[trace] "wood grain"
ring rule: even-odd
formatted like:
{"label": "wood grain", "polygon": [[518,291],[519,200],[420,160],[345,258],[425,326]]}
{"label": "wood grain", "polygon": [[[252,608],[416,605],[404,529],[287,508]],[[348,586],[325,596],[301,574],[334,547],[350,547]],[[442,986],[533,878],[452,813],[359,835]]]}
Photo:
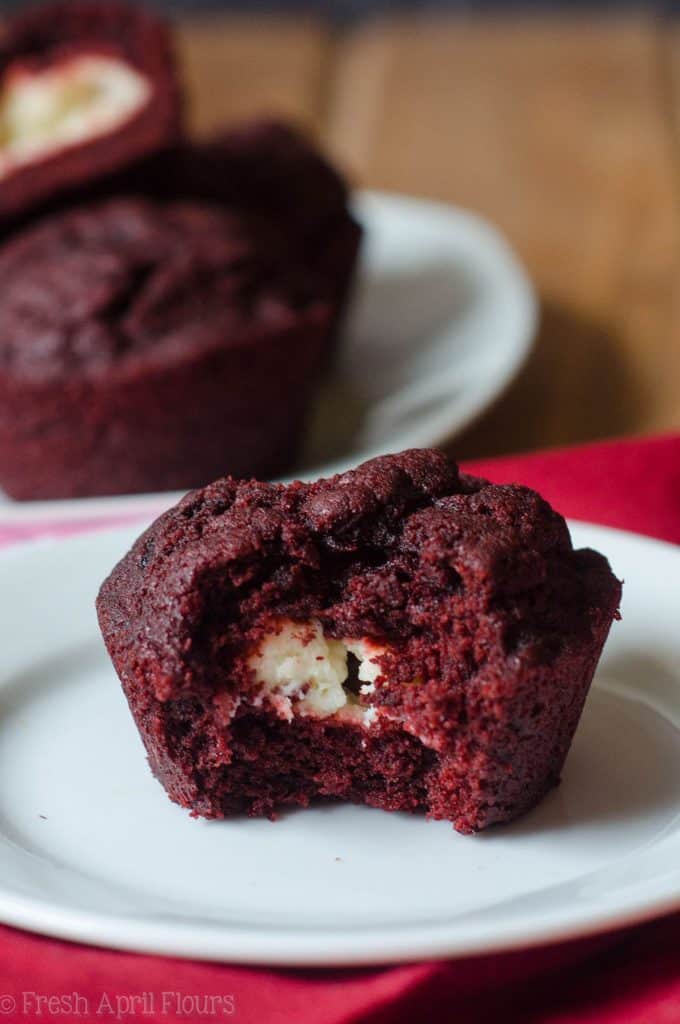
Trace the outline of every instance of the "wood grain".
{"label": "wood grain", "polygon": [[[680,219],[680,19],[676,18],[661,25],[663,82],[666,90],[667,113],[671,121],[672,137],[672,155],[676,176],[676,217]],[[668,417],[671,426],[677,426],[680,403],[680,258],[676,264],[672,330],[672,346],[675,358],[675,364],[666,386],[673,409]]]}
{"label": "wood grain", "polygon": [[225,17],[183,25],[181,50],[190,83],[192,126],[199,135],[227,122],[265,112],[289,115],[320,131],[334,156],[361,184],[441,198],[478,211],[498,225],[521,255],[539,289],[543,311],[539,341],[525,372],[490,414],[454,446],[461,455],[469,456],[562,444],[617,434],[650,433],[680,426],[680,31],[643,14],[629,17],[559,16],[473,18],[411,17],[377,20],[343,34],[298,18]]}
{"label": "wood grain", "polygon": [[361,182],[373,186],[435,196],[475,209],[498,224],[521,254],[540,290],[544,318],[536,352],[525,373],[497,409],[455,447],[465,456],[567,443],[608,435],[652,431],[680,425],[679,337],[675,301],[678,283],[680,231],[676,201],[678,181],[667,108],[663,98],[659,30],[652,19],[553,18],[509,19],[394,20],[359,30],[344,42],[337,64],[326,130],[333,152],[349,161]]}
{"label": "wood grain", "polygon": [[330,33],[322,24],[311,19],[270,16],[205,16],[183,21],[180,26],[178,47],[187,85],[190,125],[195,135],[201,136],[234,122],[263,115],[274,115],[292,118],[313,131],[320,127],[326,70],[329,62]]}

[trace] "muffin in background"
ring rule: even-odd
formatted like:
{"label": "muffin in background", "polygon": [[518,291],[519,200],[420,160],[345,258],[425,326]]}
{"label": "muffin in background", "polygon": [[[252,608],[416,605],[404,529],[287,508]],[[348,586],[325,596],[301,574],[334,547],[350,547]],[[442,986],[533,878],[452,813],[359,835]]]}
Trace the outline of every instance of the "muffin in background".
{"label": "muffin in background", "polygon": [[348,208],[349,192],[346,182],[302,132],[291,125],[272,119],[262,119],[241,125],[202,144],[186,145],[175,151],[171,164],[172,173],[161,170],[155,192],[169,191],[175,197],[188,195],[249,211],[265,218],[283,231],[295,255],[320,290],[325,292],[336,305],[335,324],[340,321],[351,289],[361,238],[361,229]]}
{"label": "muffin in background", "polygon": [[178,141],[181,133],[181,99],[170,31],[166,23],[147,10],[115,2],[73,2],[40,4],[5,20],[0,43],[0,223],[6,229],[48,203],[108,176]]}
{"label": "muffin in background", "polygon": [[270,476],[291,468],[301,440],[314,382],[332,358],[357,261],[361,230],[349,211],[346,183],[306,138],[293,127],[270,120],[253,122],[198,145],[182,138],[180,93],[169,27],[155,16],[122,3],[77,2],[44,4],[10,19],[0,45],[0,487],[19,499],[72,497],[193,487],[222,474]]}
{"label": "muffin in background", "polygon": [[303,267],[291,259],[286,236],[262,218],[205,204],[119,197],[58,213],[6,243],[0,257],[0,485],[14,498],[60,498],[194,487],[224,473],[273,475],[290,464],[302,435],[308,403],[329,338],[334,306],[311,287]]}
{"label": "muffin in background", "polygon": [[290,259],[305,269],[312,285],[335,305],[334,326],[336,335],[351,290],[363,231],[349,210],[350,195],[346,181],[301,130],[290,124],[267,117],[242,124],[202,142],[185,141],[157,152],[114,175],[91,182],[88,188],[79,192],[81,198],[91,201],[117,194],[145,195],[155,199],[203,201],[231,210],[245,211],[266,220],[285,235]]}

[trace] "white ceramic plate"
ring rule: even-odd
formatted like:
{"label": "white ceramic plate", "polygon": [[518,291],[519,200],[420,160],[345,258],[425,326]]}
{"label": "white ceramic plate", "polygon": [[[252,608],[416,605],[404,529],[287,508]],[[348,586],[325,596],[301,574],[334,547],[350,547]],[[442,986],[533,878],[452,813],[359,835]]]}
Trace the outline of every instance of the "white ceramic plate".
{"label": "white ceramic plate", "polygon": [[[497,232],[480,218],[450,206],[394,195],[366,192],[357,197],[356,212],[366,230],[361,269],[338,365],[317,399],[306,451],[294,475],[309,479],[331,475],[381,453],[440,444],[470,424],[500,395],[519,371],[529,351],[536,324],[537,306],[533,290],[520,264]],[[36,502],[2,508],[2,520],[37,515],[109,514],[125,503],[146,504],[149,497],[61,502]],[[155,504],[173,505],[178,495],[156,496]]]}
{"label": "white ceramic plate", "polygon": [[340,804],[290,813],[274,824],[264,820],[201,821],[170,803],[147,769],[139,738],[98,635],[92,604],[98,585],[138,532],[127,527],[65,541],[19,546],[0,555],[0,778],[0,920],[37,931],[110,946],[205,958],[296,964],[350,964],[491,951],[584,934],[648,917],[680,906],[680,595],[680,549],[610,530],[577,524],[574,541],[604,550],[625,582],[624,621],[615,625],[559,788],[521,821],[470,838],[457,835],[447,823]]}

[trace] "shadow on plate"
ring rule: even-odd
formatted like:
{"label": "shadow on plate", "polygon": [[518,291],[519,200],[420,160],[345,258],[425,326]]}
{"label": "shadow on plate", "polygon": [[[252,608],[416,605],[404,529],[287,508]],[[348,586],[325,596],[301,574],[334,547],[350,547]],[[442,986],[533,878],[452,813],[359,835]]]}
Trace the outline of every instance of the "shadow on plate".
{"label": "shadow on plate", "polygon": [[409,412],[410,391],[414,382],[424,379],[426,386],[418,388],[419,394],[432,392],[431,401],[440,402],[449,397],[437,389],[442,366],[448,369],[454,360],[465,357],[462,349],[456,354],[454,334],[473,309],[481,294],[479,281],[463,265],[449,258],[418,264],[409,269],[377,273],[366,270],[357,288],[337,366],[322,386],[315,401],[302,467],[335,460],[366,444],[369,433],[373,444],[379,435],[386,451],[389,447],[390,421],[401,421]]}
{"label": "shadow on plate", "polygon": [[498,402],[475,424],[460,434],[455,443],[456,457],[460,459],[480,458],[590,441],[638,430],[648,410],[650,396],[641,390],[639,376],[625,356],[625,346],[611,326],[563,305],[542,299],[537,341],[525,367]]}
{"label": "shadow on plate", "polygon": [[[539,806],[515,822],[481,834],[479,841],[575,830],[582,834],[584,828],[598,831],[657,818],[660,832],[678,815],[678,793],[680,789],[680,734],[666,717],[633,696],[614,692],[620,685],[615,664],[610,663],[598,686],[592,690],[571,750],[565,765],[561,784],[547,796]],[[645,673],[636,677],[638,693],[643,679],[658,679],[658,667],[646,659],[639,669]],[[629,665],[626,673],[636,672],[636,666]]]}

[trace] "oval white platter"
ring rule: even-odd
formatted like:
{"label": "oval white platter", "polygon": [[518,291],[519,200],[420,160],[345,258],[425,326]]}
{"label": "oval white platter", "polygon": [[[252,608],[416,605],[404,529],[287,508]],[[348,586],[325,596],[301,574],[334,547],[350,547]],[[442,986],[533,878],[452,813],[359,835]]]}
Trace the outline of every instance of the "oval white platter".
{"label": "oval white platter", "polygon": [[[497,399],[519,372],[530,350],[537,319],[537,304],[533,289],[520,263],[496,230],[477,216],[447,205],[395,195],[367,192],[357,195],[355,212],[365,229],[360,271],[337,364],[317,396],[306,448],[293,475],[307,480],[334,474],[382,453],[441,444],[472,423]],[[178,495],[166,495],[85,499],[76,501],[11,503],[0,495],[2,522],[45,516],[107,515],[125,506],[171,505]]]}
{"label": "oval white platter", "polygon": [[357,964],[496,951],[586,934],[646,918],[680,906],[680,596],[675,582],[680,575],[680,549],[617,531],[575,524],[574,542],[603,550],[625,582],[624,620],[615,624],[559,787],[522,820],[470,838],[457,835],[447,823],[360,807],[331,805],[286,814],[277,822],[242,819],[220,822],[196,820],[170,802],[148,771],[139,738],[99,637],[92,603],[99,584],[139,530],[130,526],[59,542],[42,541],[0,553],[0,775],[0,920],[44,933],[115,947],[220,960],[316,965]]}

